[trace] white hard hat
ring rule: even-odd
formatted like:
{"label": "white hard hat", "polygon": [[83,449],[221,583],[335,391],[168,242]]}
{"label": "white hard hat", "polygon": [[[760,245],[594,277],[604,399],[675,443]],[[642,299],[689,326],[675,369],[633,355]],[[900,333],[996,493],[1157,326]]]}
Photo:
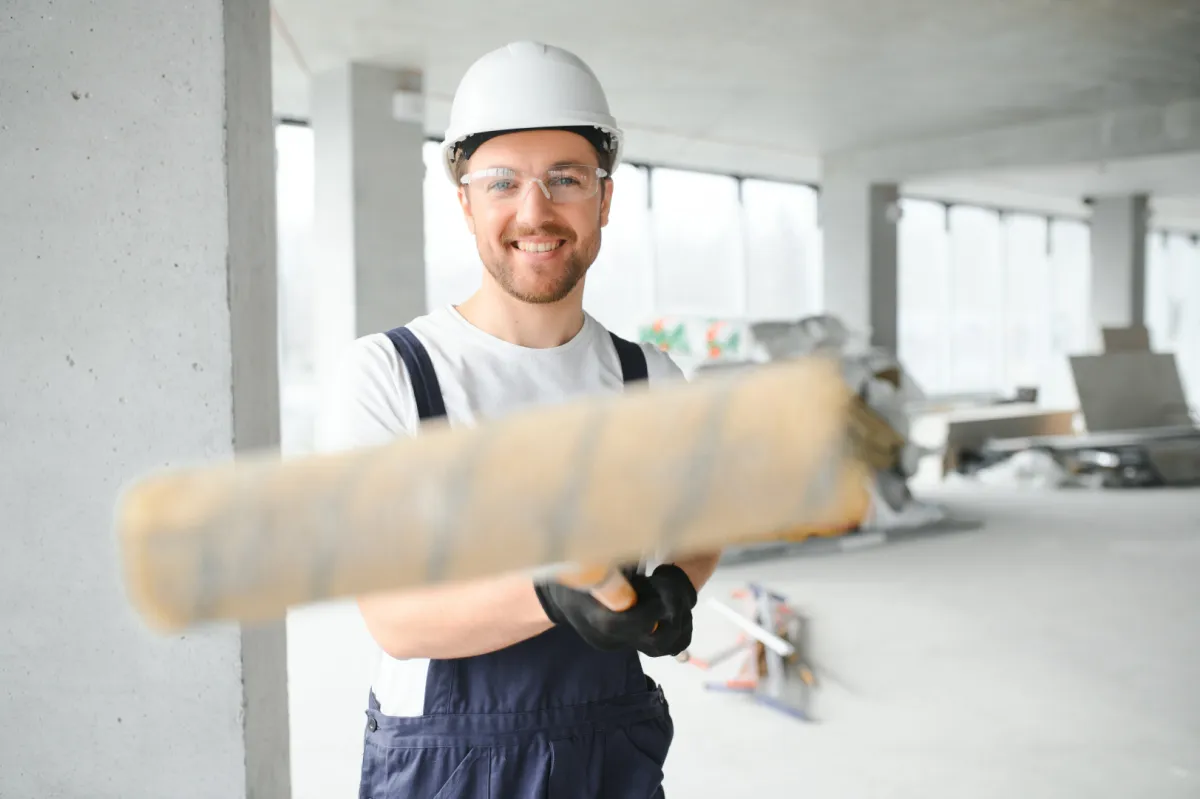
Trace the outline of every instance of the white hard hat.
{"label": "white hard hat", "polygon": [[622,133],[610,112],[604,91],[593,71],[576,55],[560,48],[535,42],[521,41],[506,45],[481,57],[467,70],[456,91],[442,147],[443,164],[449,177],[454,180],[452,163],[458,146],[473,135],[506,131],[551,128],[583,128],[605,134],[615,167],[621,154]]}

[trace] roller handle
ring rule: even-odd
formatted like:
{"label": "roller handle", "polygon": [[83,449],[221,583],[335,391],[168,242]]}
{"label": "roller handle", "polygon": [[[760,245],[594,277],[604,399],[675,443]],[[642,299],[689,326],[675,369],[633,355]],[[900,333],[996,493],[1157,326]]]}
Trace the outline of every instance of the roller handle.
{"label": "roller handle", "polygon": [[623,611],[632,607],[637,601],[637,596],[632,586],[620,571],[616,569],[611,569],[598,585],[593,587],[590,592],[602,605],[615,612]]}
{"label": "roller handle", "polygon": [[[631,584],[618,569],[609,567],[593,567],[571,572],[558,576],[558,580],[564,584],[579,589],[587,588],[595,599],[610,610],[617,612],[628,610],[637,602],[637,595]],[[657,629],[657,622],[651,632]]]}

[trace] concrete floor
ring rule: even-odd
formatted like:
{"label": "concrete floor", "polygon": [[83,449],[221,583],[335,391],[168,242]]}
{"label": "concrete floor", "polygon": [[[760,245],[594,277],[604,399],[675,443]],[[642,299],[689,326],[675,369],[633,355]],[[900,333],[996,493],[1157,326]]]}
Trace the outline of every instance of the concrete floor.
{"label": "concrete floor", "polygon": [[[957,519],[983,521],[974,531],[905,541],[857,552],[721,568],[702,595],[725,598],[730,589],[754,579],[790,596],[794,604],[812,615],[815,656],[828,671],[817,708],[821,723],[808,725],[733,695],[705,692],[702,683],[715,676],[669,659],[646,662],[648,671],[666,687],[677,725],[676,741],[666,767],[668,796],[692,799],[786,795],[815,799],[1013,799],[1109,799],[1200,797],[1200,531],[1200,491],[1106,492],[1025,492],[956,488],[922,494],[946,505]],[[361,754],[362,707],[374,662],[373,650],[352,605],[328,604],[296,611],[289,623],[294,799],[347,799],[355,795]],[[733,640],[736,628],[701,601],[693,649],[702,656]]]}
{"label": "concrete floor", "polygon": [[[721,568],[703,594],[725,599],[730,589],[753,579],[786,594],[813,617],[815,657],[828,670],[815,724],[804,724],[738,696],[705,692],[701,684],[714,676],[669,660],[649,661],[646,669],[666,686],[677,724],[677,738],[667,766],[668,797],[794,796],[920,799],[1187,797],[1200,797],[1200,514],[1200,491],[1048,492],[959,489],[923,493],[948,507],[956,518],[982,520],[978,530],[898,543],[854,553]],[[694,649],[702,655],[733,639],[734,627],[701,602]]]}

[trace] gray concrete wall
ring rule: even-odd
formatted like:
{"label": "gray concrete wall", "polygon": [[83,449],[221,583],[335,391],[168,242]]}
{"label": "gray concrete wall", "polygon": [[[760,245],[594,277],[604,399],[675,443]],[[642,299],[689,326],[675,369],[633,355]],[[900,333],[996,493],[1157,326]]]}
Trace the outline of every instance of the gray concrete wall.
{"label": "gray concrete wall", "polygon": [[1123,327],[1143,324],[1145,319],[1146,251],[1148,197],[1143,194],[1097,198],[1093,201],[1090,231],[1091,263],[1090,313],[1096,336],[1102,327]]}
{"label": "gray concrete wall", "polygon": [[896,353],[898,344],[898,237],[896,209],[899,197],[896,184],[875,183],[856,174],[827,170],[820,197],[820,224],[823,232],[824,290],[824,310],[839,317],[855,331],[870,331],[871,343]]}
{"label": "gray concrete wall", "polygon": [[171,636],[151,633],[132,612],[124,595],[111,519],[118,492],[130,478],[163,466],[231,456],[235,449],[272,444],[278,439],[268,5],[266,0],[200,0],[186,5],[145,0],[66,5],[18,0],[6,4],[0,38],[0,509],[0,797],[136,798],[288,797],[285,643],[281,623],[250,632],[226,625]]}
{"label": "gray concrete wall", "polygon": [[[402,90],[419,100],[420,78],[416,75],[359,64],[343,64],[313,76],[312,95],[315,170],[314,243],[318,266],[315,273],[314,360],[322,405],[327,404],[329,380],[345,346],[352,338],[402,325],[426,311],[424,224],[424,125],[417,108],[413,119],[397,119],[395,96]],[[315,433],[319,444],[323,439],[325,421],[318,415]]]}
{"label": "gray concrete wall", "polygon": [[314,213],[316,245],[322,260],[320,302],[332,312],[333,300],[338,298],[339,328],[325,331],[340,341],[345,335],[361,336],[400,325],[426,310],[424,227],[424,131],[422,119],[396,119],[396,93],[405,90],[409,97],[419,98],[420,76],[357,64],[347,64],[314,76],[312,96],[316,191]]}

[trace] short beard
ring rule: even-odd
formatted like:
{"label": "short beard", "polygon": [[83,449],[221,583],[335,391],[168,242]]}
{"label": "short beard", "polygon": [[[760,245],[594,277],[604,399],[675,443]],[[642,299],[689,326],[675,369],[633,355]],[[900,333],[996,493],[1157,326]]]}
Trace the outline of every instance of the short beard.
{"label": "short beard", "polygon": [[[550,304],[558,302],[570,295],[585,276],[598,254],[600,243],[600,235],[598,231],[594,240],[575,240],[576,250],[566,262],[563,272],[548,286],[539,287],[537,291],[524,291],[517,287],[510,241],[519,236],[505,237],[502,241],[504,252],[493,258],[483,258],[485,266],[497,284],[509,295],[520,301],[531,304]],[[573,240],[567,235],[562,235],[560,231],[555,230],[551,233],[565,239],[569,245]],[[531,231],[520,235],[544,235],[545,231]]]}

